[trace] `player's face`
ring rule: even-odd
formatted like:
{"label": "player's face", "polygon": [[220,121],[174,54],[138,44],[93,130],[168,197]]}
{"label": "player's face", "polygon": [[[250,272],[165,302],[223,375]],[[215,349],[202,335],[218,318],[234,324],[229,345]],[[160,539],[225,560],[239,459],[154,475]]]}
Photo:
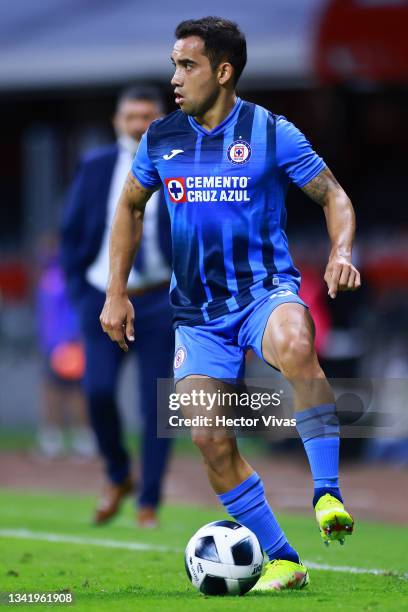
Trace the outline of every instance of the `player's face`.
{"label": "player's face", "polygon": [[204,42],[199,36],[191,36],[184,39],[176,40],[171,57],[175,70],[171,83],[174,88],[175,94],[175,101],[186,114],[194,116],[199,116],[203,114],[213,105],[219,94],[220,88],[216,72],[213,71],[209,60],[205,53]]}
{"label": "player's face", "polygon": [[128,100],[124,99],[120,105],[114,117],[114,126],[116,131],[119,136],[129,136],[136,141],[140,140],[143,134],[148,128],[152,121],[158,118],[160,114],[158,107],[153,101],[147,100]]}

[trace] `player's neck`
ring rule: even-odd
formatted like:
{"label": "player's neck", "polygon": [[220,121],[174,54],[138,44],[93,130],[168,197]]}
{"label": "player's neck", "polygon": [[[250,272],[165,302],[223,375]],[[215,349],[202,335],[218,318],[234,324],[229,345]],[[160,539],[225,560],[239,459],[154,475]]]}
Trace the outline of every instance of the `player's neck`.
{"label": "player's neck", "polygon": [[210,131],[214,129],[224,121],[224,120],[230,113],[237,101],[237,97],[234,91],[225,96],[220,95],[212,107],[202,115],[194,117],[194,118],[202,127],[208,131]]}

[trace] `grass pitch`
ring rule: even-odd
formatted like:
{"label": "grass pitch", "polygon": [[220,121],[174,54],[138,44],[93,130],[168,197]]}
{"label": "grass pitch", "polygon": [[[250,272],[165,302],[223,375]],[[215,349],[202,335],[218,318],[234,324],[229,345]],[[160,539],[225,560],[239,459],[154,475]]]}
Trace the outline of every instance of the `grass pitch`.
{"label": "grass pitch", "polygon": [[[161,517],[161,527],[154,531],[142,531],[135,526],[133,508],[129,501],[120,516],[105,527],[94,527],[89,524],[95,499],[85,496],[4,491],[0,493],[0,592],[18,592],[71,591],[76,598],[72,610],[166,611],[203,610],[209,611],[242,610],[260,611],[270,609],[313,612],[317,610],[399,611],[408,609],[407,551],[408,539],[406,530],[401,527],[359,522],[354,535],[349,538],[344,547],[333,545],[327,550],[321,542],[312,512],[307,517],[279,516],[290,542],[296,546],[303,558],[314,566],[340,566],[338,570],[310,569],[311,585],[302,591],[270,594],[251,592],[243,597],[205,597],[194,590],[188,581],[184,571],[183,550],[189,538],[203,524],[225,516],[221,511],[179,505],[164,508]],[[66,604],[20,604],[13,606],[26,610],[55,608],[68,609]],[[353,573],[353,568],[380,570],[384,573]]]}

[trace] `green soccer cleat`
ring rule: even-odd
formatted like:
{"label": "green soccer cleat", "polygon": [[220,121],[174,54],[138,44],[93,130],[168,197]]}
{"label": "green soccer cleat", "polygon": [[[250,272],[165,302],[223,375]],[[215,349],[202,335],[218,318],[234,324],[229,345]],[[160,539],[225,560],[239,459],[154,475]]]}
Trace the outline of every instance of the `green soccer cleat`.
{"label": "green soccer cleat", "polygon": [[271,590],[278,591],[289,589],[299,589],[305,587],[309,582],[309,578],[307,570],[301,563],[297,563],[286,560],[279,559],[268,562],[264,567],[262,574],[260,578],[252,590],[265,591]]}
{"label": "green soccer cleat", "polygon": [[318,501],[315,507],[317,521],[319,526],[321,537],[326,545],[333,541],[338,541],[342,545],[344,544],[345,536],[353,534],[354,520],[350,514],[346,511],[343,504],[330,494],[324,494]]}

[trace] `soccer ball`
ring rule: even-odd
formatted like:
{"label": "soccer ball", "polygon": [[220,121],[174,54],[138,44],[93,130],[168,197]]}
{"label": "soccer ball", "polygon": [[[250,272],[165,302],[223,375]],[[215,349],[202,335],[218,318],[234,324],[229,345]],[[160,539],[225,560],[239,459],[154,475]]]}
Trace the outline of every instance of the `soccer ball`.
{"label": "soccer ball", "polygon": [[207,524],[200,528],[188,542],[185,553],[185,566],[188,577],[193,585],[202,593],[208,595],[223,595],[227,594],[242,595],[249,591],[256,583],[261,574],[263,565],[263,554],[258,540],[254,533],[239,523],[229,520],[222,520]]}

